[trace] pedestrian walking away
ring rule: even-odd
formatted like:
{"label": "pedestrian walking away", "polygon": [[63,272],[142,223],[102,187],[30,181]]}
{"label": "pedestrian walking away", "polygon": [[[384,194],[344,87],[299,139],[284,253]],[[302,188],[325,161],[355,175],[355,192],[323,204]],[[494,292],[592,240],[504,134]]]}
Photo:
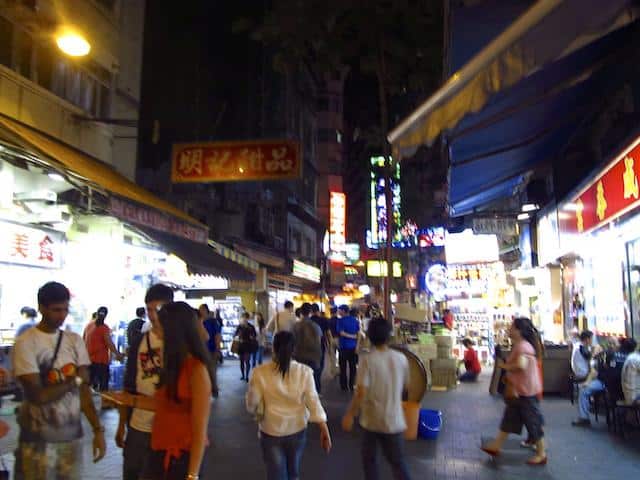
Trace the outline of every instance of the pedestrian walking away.
{"label": "pedestrian walking away", "polygon": [[340,379],[340,386],[343,391],[353,391],[355,382],[357,359],[356,351],[360,329],[360,322],[353,316],[349,315],[349,307],[346,305],[341,305],[338,310],[338,317],[336,329],[339,337],[339,357]]}
{"label": "pedestrian walking away", "polygon": [[248,382],[251,368],[251,356],[258,348],[257,333],[255,327],[249,323],[250,314],[244,311],[241,315],[240,323],[236,330],[234,337],[239,343],[238,350],[238,355],[240,360],[241,380]]}
{"label": "pedestrian walking away", "polygon": [[528,441],[535,444],[536,454],[526,462],[530,465],[543,465],[547,463],[547,456],[545,447],[543,426],[544,420],[540,410],[538,394],[542,391],[541,377],[538,368],[537,358],[541,354],[542,346],[537,332],[529,318],[516,317],[509,329],[509,334],[513,347],[507,361],[497,360],[497,367],[506,371],[505,406],[503,417],[497,438],[480,448],[493,457],[499,456],[503,444],[509,433],[520,435],[524,424],[528,433]]}
{"label": "pedestrian walking away", "polygon": [[97,312],[98,314],[93,326],[87,333],[86,343],[91,363],[90,368],[90,385],[97,391],[104,391],[108,390],[110,373],[109,369],[111,354],[113,353],[118,361],[122,361],[125,357],[116,348],[111,337],[111,329],[104,323],[108,312],[107,307],[100,307]]}
{"label": "pedestrian walking away", "polygon": [[212,393],[214,397],[218,397],[217,371],[218,363],[218,359],[222,354],[222,345],[221,328],[219,322],[212,316],[209,308],[205,303],[199,306],[199,319],[202,323],[207,335],[206,345],[211,359],[211,371],[213,376]]}
{"label": "pedestrian walking away", "polygon": [[143,306],[136,309],[136,317],[128,324],[126,332],[127,344],[127,349],[133,344],[139,342],[139,340],[143,334],[146,322],[146,310]]}
{"label": "pedestrian walking away", "polygon": [[300,480],[300,465],[306,442],[307,422],[317,423],[320,429],[320,445],[328,454],[332,445],[325,412],[320,402],[315,386],[312,369],[294,360],[295,338],[291,332],[283,331],[276,334],[273,343],[273,360],[257,367],[253,372],[246,395],[246,406],[248,411],[255,416],[259,424],[260,443],[267,472],[266,480]]}
{"label": "pedestrian walking away", "polygon": [[363,355],[359,368],[356,391],[342,422],[343,429],[348,432],[352,430],[355,417],[359,415],[360,424],[363,430],[362,441],[362,460],[366,480],[378,480],[380,476],[377,451],[379,445],[384,456],[391,466],[394,480],[410,480],[404,453],[404,432],[407,427],[402,407],[403,392],[408,388],[409,374],[408,361],[403,354],[392,350],[387,346],[391,331],[391,326],[382,316],[369,320],[367,335],[373,347],[369,353]]}
{"label": "pedestrian walking away", "polygon": [[[130,345],[125,368],[125,390],[130,393],[153,397],[160,381],[160,374],[163,361],[163,342],[162,329],[158,316],[158,310],[164,305],[173,301],[173,292],[171,288],[162,284],[155,284],[148,289],[145,298],[146,313],[152,327]],[[119,411],[120,415],[115,440],[117,446],[123,448],[123,469],[122,476],[123,480],[138,480],[141,474],[145,469],[151,455],[151,435],[154,413],[143,409],[120,406]]]}
{"label": "pedestrian walking away", "polygon": [[261,365],[263,362],[264,352],[267,345],[266,328],[266,323],[262,314],[258,312],[255,315],[255,326],[257,333],[258,350],[252,355],[252,366],[254,369],[257,365]]}
{"label": "pedestrian walking away", "polygon": [[316,389],[320,394],[321,388],[321,372],[320,368],[322,359],[322,332],[319,326],[311,320],[312,306],[308,303],[304,303],[300,308],[300,319],[293,327],[292,332],[296,340],[293,357],[297,362],[302,363],[308,366],[313,370]]}
{"label": "pedestrian walking away", "polygon": [[101,460],[106,452],[103,428],[95,409],[89,384],[89,356],[82,338],[73,332],[60,330],[69,312],[70,292],[64,285],[50,281],[38,290],[38,305],[42,318],[36,327],[29,329],[16,340],[14,351],[14,373],[24,392],[24,400],[19,409],[18,422],[20,429],[14,476],[26,480],[41,480],[49,478],[80,479],[82,468],[82,436],[81,413],[85,415],[93,431],[93,452],[94,462]]}
{"label": "pedestrian walking away", "polygon": [[267,331],[275,333],[282,331],[290,331],[295,323],[297,315],[294,312],[294,304],[290,301],[284,301],[284,310],[279,312],[273,316],[267,325]]}
{"label": "pedestrian walking away", "polygon": [[212,383],[211,360],[200,336],[200,322],[197,312],[185,302],[167,303],[158,313],[161,336],[172,341],[163,343],[163,362],[158,389],[153,397],[120,392],[107,394],[125,408],[135,407],[155,412],[151,435],[151,454],[140,476],[140,480],[179,480],[199,478],[201,466],[207,443],[207,429],[209,422],[211,389]]}

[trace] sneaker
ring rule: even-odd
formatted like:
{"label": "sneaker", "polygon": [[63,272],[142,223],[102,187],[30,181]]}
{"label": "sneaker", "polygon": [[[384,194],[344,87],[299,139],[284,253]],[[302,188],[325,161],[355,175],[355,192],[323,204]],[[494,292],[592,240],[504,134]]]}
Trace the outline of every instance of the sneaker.
{"label": "sneaker", "polygon": [[571,425],[578,427],[588,427],[592,424],[591,423],[589,419],[579,418],[571,423],[573,424]]}

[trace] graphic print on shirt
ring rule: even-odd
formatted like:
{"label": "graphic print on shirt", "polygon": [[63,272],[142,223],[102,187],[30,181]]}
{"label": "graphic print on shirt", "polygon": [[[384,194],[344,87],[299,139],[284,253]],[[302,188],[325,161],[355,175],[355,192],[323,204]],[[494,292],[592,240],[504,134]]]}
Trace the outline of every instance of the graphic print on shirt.
{"label": "graphic print on shirt", "polygon": [[154,349],[152,348],[147,351],[141,351],[139,354],[140,363],[142,375],[142,380],[146,379],[151,378],[155,376],[159,376],[162,362],[161,349],[159,348]]}
{"label": "graphic print on shirt", "polygon": [[[80,399],[78,389],[65,394],[58,400],[42,405],[37,405],[27,401],[23,402],[19,410],[18,422],[23,430],[22,435],[30,441],[38,440],[51,441],[69,441],[79,437],[81,430],[81,418]],[[55,364],[55,368],[51,369],[51,361],[53,357],[53,347],[39,345],[28,345],[35,350],[35,358],[41,378],[44,384],[51,385],[61,383],[76,376],[78,369],[77,365],[78,355],[70,334],[65,332]],[[81,341],[78,336],[77,341]]]}

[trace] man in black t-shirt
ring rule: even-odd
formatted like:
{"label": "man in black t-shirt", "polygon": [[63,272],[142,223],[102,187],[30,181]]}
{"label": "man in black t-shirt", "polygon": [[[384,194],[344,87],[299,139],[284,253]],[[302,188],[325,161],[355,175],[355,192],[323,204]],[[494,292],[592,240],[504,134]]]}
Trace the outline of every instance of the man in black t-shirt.
{"label": "man in black t-shirt", "polygon": [[330,322],[322,313],[318,304],[311,304],[312,313],[311,320],[319,326],[322,333],[321,344],[322,357],[321,357],[318,375],[321,375],[325,365],[325,353],[327,348],[332,340],[332,335],[330,326]]}
{"label": "man in black t-shirt", "polygon": [[128,347],[137,342],[142,335],[142,329],[145,323],[146,314],[146,310],[143,306],[136,309],[136,317],[128,325],[126,334],[127,340],[127,347]]}

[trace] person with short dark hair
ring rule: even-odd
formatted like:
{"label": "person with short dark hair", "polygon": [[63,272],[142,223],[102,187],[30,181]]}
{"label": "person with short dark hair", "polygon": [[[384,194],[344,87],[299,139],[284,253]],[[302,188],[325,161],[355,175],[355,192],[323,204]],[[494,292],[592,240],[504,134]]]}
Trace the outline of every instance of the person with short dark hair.
{"label": "person with short dark hair", "polygon": [[288,300],[284,302],[284,310],[276,313],[268,323],[266,327],[269,332],[277,333],[281,331],[291,331],[297,319],[297,310],[294,315],[294,304]]}
{"label": "person with short dark hair", "polygon": [[16,340],[14,351],[14,374],[24,391],[24,400],[19,409],[18,423],[20,427],[19,444],[16,454],[16,478],[35,480],[49,478],[47,470],[55,471],[55,478],[79,479],[82,471],[83,450],[81,412],[85,415],[94,433],[93,440],[94,461],[98,461],[104,457],[106,450],[103,428],[95,409],[89,385],[89,357],[85,346],[80,336],[70,331],[61,331],[62,326],[69,313],[70,292],[63,284],[49,281],[38,290],[38,307],[42,317],[37,326],[28,330]]}
{"label": "person with short dark hair", "polygon": [[137,308],[135,313],[136,317],[128,324],[126,332],[127,344],[127,349],[131,345],[138,342],[140,338],[143,334],[143,329],[145,325],[146,313],[146,309],[142,307]]}
{"label": "person with short dark hair", "polygon": [[296,339],[293,333],[283,330],[275,335],[273,343],[273,354],[272,361],[256,367],[251,378],[246,395],[246,406],[248,411],[256,416],[259,423],[260,439],[268,480],[298,480],[300,476],[300,464],[306,442],[307,428],[308,422],[317,423],[320,429],[320,445],[328,453],[331,448],[331,438],[327,423],[327,417],[316,390],[312,370],[294,359],[294,355]]}
{"label": "person with short dark hair", "polygon": [[311,319],[320,329],[322,334],[321,339],[321,355],[320,364],[318,370],[315,372],[317,376],[316,383],[319,395],[321,392],[321,379],[325,364],[325,355],[329,345],[332,341],[332,336],[328,320],[322,313],[318,304],[316,303],[311,305],[312,310],[311,315]]}
{"label": "person with short dark hair", "polygon": [[640,403],[640,352],[637,351],[637,342],[633,339],[627,339],[627,349],[630,353],[625,361],[621,374],[621,385],[625,404],[630,405],[636,403]]}
{"label": "person with short dark hair", "polygon": [[237,328],[234,337],[238,339],[239,343],[238,355],[240,360],[240,367],[242,376],[241,380],[248,382],[251,369],[251,355],[258,348],[257,335],[255,327],[249,323],[250,315],[246,311],[241,314],[240,323]]}
{"label": "person with short dark hair", "polygon": [[465,366],[465,372],[458,378],[462,382],[472,382],[476,381],[481,371],[481,367],[477,353],[473,347],[473,341],[466,337],[462,342],[466,350],[465,350],[463,362]]}
{"label": "person with short dark hair", "polygon": [[320,393],[321,389],[320,382],[320,370],[322,354],[322,332],[319,326],[311,320],[310,316],[313,310],[311,304],[305,302],[300,308],[300,319],[293,327],[292,332],[296,340],[293,357],[297,362],[302,363],[308,366],[313,370],[315,383],[317,392]]}
{"label": "person with short dark hair", "polygon": [[357,359],[356,350],[358,342],[358,335],[360,331],[360,322],[353,316],[349,315],[349,307],[346,305],[341,305],[338,309],[337,331],[339,340],[339,356],[340,384],[342,391],[353,391],[356,378],[357,365]]}
{"label": "person with short dark hair", "polygon": [[617,341],[607,352],[600,351],[595,353],[594,357],[597,367],[591,371],[579,388],[578,403],[578,418],[572,422],[572,426],[583,427],[587,427],[591,424],[589,415],[590,399],[594,394],[607,390],[611,400],[614,404],[623,397],[621,376],[623,368],[628,355],[632,352],[634,348],[630,348],[632,344],[627,339],[623,339],[616,348]]}
{"label": "person with short dark hair", "polygon": [[201,304],[198,309],[199,320],[207,333],[206,344],[212,362],[211,369],[213,376],[212,392],[214,397],[218,397],[217,374],[218,359],[222,354],[221,349],[222,345],[221,328],[219,323],[216,318],[211,315],[211,312],[207,304]]}
{"label": "person with short dark hair", "polygon": [[91,362],[90,369],[90,381],[93,388],[97,391],[104,391],[108,390],[110,374],[110,354],[113,353],[120,362],[125,358],[116,348],[111,338],[111,329],[104,323],[109,310],[105,307],[100,307],[93,328],[88,332],[86,340],[87,348]]}
{"label": "person with short dark hair", "polygon": [[[145,307],[151,327],[130,344],[125,369],[125,390],[130,393],[154,396],[160,381],[160,375],[163,362],[163,336],[158,311],[165,305],[173,301],[173,291],[169,286],[162,284],[155,284],[147,290],[145,297]],[[137,408],[120,408],[120,419],[115,439],[116,445],[123,448],[123,480],[137,480],[146,467],[151,454],[151,434],[154,417],[153,412]]]}
{"label": "person with short dark hair", "polygon": [[591,370],[591,361],[595,352],[592,351],[593,334],[591,331],[585,330],[579,334],[580,343],[576,344],[573,349],[571,361],[571,366],[574,376],[575,382],[584,382]]}
{"label": "person with short dark hair", "polygon": [[34,308],[25,306],[21,308],[20,312],[23,322],[17,329],[15,335],[16,338],[23,334],[29,329],[36,326],[37,313]]}
{"label": "person with short dark hair", "polygon": [[343,429],[348,432],[352,430],[355,416],[359,415],[359,421],[363,430],[362,441],[362,456],[365,478],[373,480],[380,478],[377,449],[380,445],[384,456],[390,464],[394,480],[408,480],[410,476],[404,454],[404,432],[407,427],[402,407],[402,396],[409,384],[409,367],[407,358],[401,353],[390,349],[388,343],[391,332],[391,325],[383,317],[375,317],[369,321],[367,335],[373,347],[369,353],[363,355],[360,364],[356,392],[342,421]]}

